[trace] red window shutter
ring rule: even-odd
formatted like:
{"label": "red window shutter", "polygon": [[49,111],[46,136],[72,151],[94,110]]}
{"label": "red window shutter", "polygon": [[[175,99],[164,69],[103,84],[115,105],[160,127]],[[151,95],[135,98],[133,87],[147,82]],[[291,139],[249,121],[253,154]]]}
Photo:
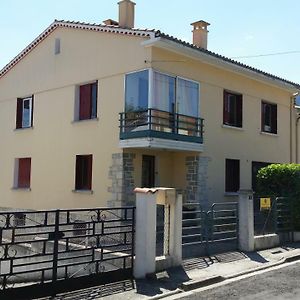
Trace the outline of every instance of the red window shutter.
{"label": "red window shutter", "polygon": [[230,118],[229,105],[228,101],[229,101],[228,97],[228,93],[225,91],[224,90],[223,99],[224,99],[223,102],[223,124],[229,124]]}
{"label": "red window shutter", "polygon": [[88,155],[87,158],[87,175],[86,173],[87,179],[87,189],[90,190],[92,189],[92,162],[93,158],[92,155]]}
{"label": "red window shutter", "polygon": [[33,118],[34,104],[34,97],[32,94],[31,108],[31,128],[33,125]]}
{"label": "red window shutter", "polygon": [[81,185],[82,179],[82,171],[81,156],[77,155],[79,156],[76,156],[76,166],[75,183],[75,189],[78,190],[82,189],[82,183]]}
{"label": "red window shutter", "polygon": [[17,129],[22,128],[22,123],[23,107],[23,99],[17,99],[17,103],[16,116],[16,127]]}
{"label": "red window shutter", "polygon": [[237,111],[237,125],[238,127],[242,127],[242,110],[243,112],[242,107],[242,95],[238,95],[236,98],[237,104],[236,103]]}
{"label": "red window shutter", "polygon": [[261,131],[265,131],[265,103],[262,102],[261,107]]}
{"label": "red window shutter", "polygon": [[75,189],[78,190],[91,190],[92,186],[92,155],[77,155],[76,158],[76,166],[75,185]]}
{"label": "red window shutter", "polygon": [[271,127],[272,125],[271,132],[273,133],[277,133],[277,105],[272,105],[271,108]]}
{"label": "red window shutter", "polygon": [[92,91],[91,84],[86,84],[88,85],[84,85],[80,86],[80,95],[79,114],[79,118],[80,120],[89,119],[91,118],[91,101]]}
{"label": "red window shutter", "polygon": [[18,187],[21,188],[30,188],[30,183],[31,165],[31,158],[20,158],[19,161],[18,180]]}

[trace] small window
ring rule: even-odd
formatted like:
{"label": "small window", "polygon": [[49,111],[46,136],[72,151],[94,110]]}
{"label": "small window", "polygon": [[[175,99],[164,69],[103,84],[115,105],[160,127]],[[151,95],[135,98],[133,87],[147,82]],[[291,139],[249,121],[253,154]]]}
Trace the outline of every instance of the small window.
{"label": "small window", "polygon": [[30,188],[31,167],[31,158],[20,158],[16,160],[17,166],[16,170],[17,172],[15,188]]}
{"label": "small window", "polygon": [[240,186],[240,161],[235,159],[226,159],[225,174],[225,192],[236,192],[239,190]]}
{"label": "small window", "polygon": [[91,190],[92,188],[92,155],[77,155],[76,158],[76,167],[75,186],[75,190]]}
{"label": "small window", "polygon": [[228,91],[224,91],[223,113],[223,124],[226,125],[237,127],[242,127],[242,95],[240,94],[233,93]]}
{"label": "small window", "polygon": [[97,118],[97,82],[96,82],[88,84],[82,85],[79,88],[79,120],[84,120]]}
{"label": "small window", "polygon": [[262,102],[261,110],[262,112],[262,126],[261,130],[264,132],[273,133],[273,134],[277,134],[277,106],[278,105],[265,102]]}
{"label": "small window", "polygon": [[55,40],[55,44],[54,51],[55,55],[56,55],[60,54],[61,50],[61,47],[60,38],[56,38]]}
{"label": "small window", "polygon": [[32,127],[33,121],[33,95],[32,97],[22,98],[17,99],[17,104],[16,123],[16,128],[18,129],[23,128],[27,128]]}

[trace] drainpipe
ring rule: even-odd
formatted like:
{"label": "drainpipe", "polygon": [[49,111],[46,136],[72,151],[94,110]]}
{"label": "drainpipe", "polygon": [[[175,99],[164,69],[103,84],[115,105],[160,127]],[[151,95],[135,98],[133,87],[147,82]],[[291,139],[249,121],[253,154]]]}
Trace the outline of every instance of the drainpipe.
{"label": "drainpipe", "polygon": [[[291,98],[290,96],[290,163],[292,163],[292,135],[293,124],[292,119],[293,115],[291,114],[293,114],[294,100],[295,99],[294,94]],[[297,144],[297,139],[296,142]],[[297,124],[296,125],[297,127]]]}
{"label": "drainpipe", "polygon": [[[299,94],[299,92],[297,92],[292,95],[290,103],[290,163],[292,163],[292,124],[293,110],[295,106],[295,100],[296,98]],[[300,117],[300,115],[298,112],[295,127],[295,153],[295,163],[298,163],[298,125]]]}
{"label": "drainpipe", "polygon": [[296,161],[294,162],[298,163],[298,124],[300,119],[300,115],[299,112],[296,120],[296,131],[295,129],[296,135],[295,141],[296,145]]}

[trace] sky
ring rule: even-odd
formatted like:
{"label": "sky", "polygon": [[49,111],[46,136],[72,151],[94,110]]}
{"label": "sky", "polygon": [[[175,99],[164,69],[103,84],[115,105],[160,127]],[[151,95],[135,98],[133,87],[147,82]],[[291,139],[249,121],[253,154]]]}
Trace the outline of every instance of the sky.
{"label": "sky", "polygon": [[[289,80],[300,83],[300,0],[294,0],[167,0],[136,0],[136,10],[135,27],[140,28],[158,29],[165,33],[175,36],[191,43],[192,36],[190,23],[200,20],[204,20],[210,23],[208,41],[208,50],[230,57],[252,56],[288,52],[296,53],[235,59],[244,63]],[[84,22],[99,23],[108,18],[118,20],[118,0],[0,0],[0,69],[5,65],[33,40],[56,19],[72,20]]]}

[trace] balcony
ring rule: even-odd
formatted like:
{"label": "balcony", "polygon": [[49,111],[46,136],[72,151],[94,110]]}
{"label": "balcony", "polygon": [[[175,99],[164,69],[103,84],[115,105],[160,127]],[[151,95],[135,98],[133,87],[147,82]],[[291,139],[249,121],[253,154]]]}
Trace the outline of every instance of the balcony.
{"label": "balcony", "polygon": [[120,113],[120,148],[153,148],[171,150],[194,151],[203,151],[203,119],[159,110],[155,109],[147,109],[145,110]]}

